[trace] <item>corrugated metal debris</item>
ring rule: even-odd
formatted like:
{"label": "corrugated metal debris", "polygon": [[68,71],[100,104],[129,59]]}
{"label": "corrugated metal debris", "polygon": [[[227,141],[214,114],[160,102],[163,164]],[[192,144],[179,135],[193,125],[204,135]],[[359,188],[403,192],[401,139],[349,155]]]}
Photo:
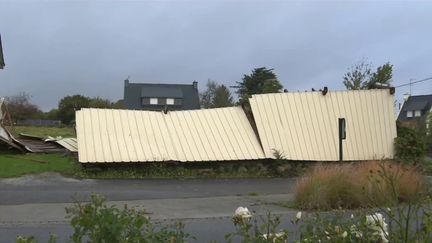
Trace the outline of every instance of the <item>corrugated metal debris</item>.
{"label": "corrugated metal debris", "polygon": [[12,135],[6,128],[4,125],[5,120],[8,118],[8,115],[5,104],[5,100],[4,98],[0,98],[0,141],[1,141],[9,146],[9,147],[17,149],[21,151],[25,151],[25,148],[22,148]]}
{"label": "corrugated metal debris", "polygon": [[396,133],[396,128],[394,108],[394,96],[384,89],[329,92],[324,95],[322,92],[285,93],[253,95],[250,102],[259,135],[266,157],[273,158],[273,153],[277,150],[288,159],[293,160],[328,161],[339,161],[339,130],[338,119],[345,118],[346,124],[346,138],[342,143],[343,160],[366,160],[390,158],[394,157],[393,144]]}
{"label": "corrugated metal debris", "polygon": [[56,143],[50,142],[46,142],[42,139],[37,138],[33,137],[23,136],[20,135],[19,139],[15,139],[20,143],[18,144],[25,146],[27,151],[29,152],[36,153],[50,153],[61,152],[65,152],[65,148]]}
{"label": "corrugated metal debris", "polygon": [[46,137],[37,136],[26,134],[21,133],[20,136],[19,141],[24,144],[27,144],[28,148],[33,152],[64,152],[66,148],[69,152],[78,152],[77,138],[64,138],[60,136],[54,138],[50,136]]}
{"label": "corrugated metal debris", "polygon": [[7,129],[4,125],[4,122],[8,115],[4,102],[4,98],[0,98],[0,141],[4,143],[11,148],[17,149],[23,152],[43,153],[58,152],[63,152],[68,151],[73,152],[77,152],[77,140],[74,138],[65,138],[59,137],[55,138],[49,137],[42,137],[25,134],[20,134],[20,137],[18,138],[13,137],[11,133]]}
{"label": "corrugated metal debris", "polygon": [[79,157],[79,161],[83,163],[92,162],[119,162],[194,161],[252,160],[265,158],[264,154],[257,138],[242,108],[238,107],[229,107],[203,110],[173,111],[166,114],[162,112],[148,111],[101,109],[83,109],[76,112],[76,123]]}

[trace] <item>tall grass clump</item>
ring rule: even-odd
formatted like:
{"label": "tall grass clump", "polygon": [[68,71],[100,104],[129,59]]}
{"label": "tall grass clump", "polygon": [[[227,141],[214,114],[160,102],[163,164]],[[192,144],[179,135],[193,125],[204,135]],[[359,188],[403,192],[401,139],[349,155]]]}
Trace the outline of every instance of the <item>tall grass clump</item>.
{"label": "tall grass clump", "polygon": [[295,192],[295,202],[298,207],[304,209],[320,209],[325,210],[345,208],[350,209],[374,206],[392,206],[402,202],[410,202],[417,201],[426,194],[427,190],[425,179],[416,167],[407,166],[391,162],[381,162],[372,161],[368,162],[362,162],[342,164],[324,165],[318,165],[312,169],[312,171],[298,180]]}

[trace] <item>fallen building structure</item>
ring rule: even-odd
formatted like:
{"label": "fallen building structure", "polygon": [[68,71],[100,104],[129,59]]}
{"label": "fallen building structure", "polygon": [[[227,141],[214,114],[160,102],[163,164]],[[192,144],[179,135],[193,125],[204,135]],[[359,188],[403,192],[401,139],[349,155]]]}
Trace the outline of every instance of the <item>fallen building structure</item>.
{"label": "fallen building structure", "polygon": [[314,161],[340,161],[344,160],[351,161],[368,160],[391,159],[394,155],[393,146],[396,135],[396,121],[394,109],[394,95],[390,89],[373,89],[369,90],[300,92],[286,93],[253,95],[250,101],[251,107],[265,155],[269,158],[274,158],[275,150],[285,158],[291,160]]}
{"label": "fallen building structure", "polygon": [[238,107],[230,107],[222,108],[199,110],[161,112],[155,111],[121,110],[109,109],[82,109],[76,112],[76,125],[78,144],[78,155],[80,163],[99,162],[149,162],[172,161],[188,162],[197,161],[220,161],[251,160],[264,159],[265,157],[258,139],[242,108]]}
{"label": "fallen building structure", "polygon": [[136,162],[150,162],[173,161],[187,162],[200,161],[228,161],[274,159],[276,153],[289,160],[312,161],[353,161],[383,159],[390,159],[394,157],[393,144],[396,133],[393,90],[385,89],[376,89],[372,90],[342,91],[330,92],[326,91],[266,94],[255,95],[249,100],[257,133],[241,107],[236,107],[183,111],[152,111],[97,109],[83,109],[76,112],[76,122],[79,162],[84,163]]}
{"label": "fallen building structure", "polygon": [[5,122],[8,118],[10,124],[12,123],[6,108],[5,102],[4,98],[0,98],[0,141],[8,147],[10,148],[19,150],[23,152],[40,153],[68,152],[78,152],[78,147],[76,138],[65,138],[59,137],[55,138],[51,137],[42,137],[25,134],[19,134],[18,138],[14,137],[5,126]]}

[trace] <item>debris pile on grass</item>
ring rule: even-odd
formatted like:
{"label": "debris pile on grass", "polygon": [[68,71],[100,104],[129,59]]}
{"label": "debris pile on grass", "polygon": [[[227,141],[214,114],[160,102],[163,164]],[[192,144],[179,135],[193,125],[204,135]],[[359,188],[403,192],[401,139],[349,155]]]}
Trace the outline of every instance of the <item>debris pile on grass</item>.
{"label": "debris pile on grass", "polygon": [[298,180],[295,191],[295,202],[297,206],[303,209],[320,209],[324,210],[344,208],[349,209],[365,207],[390,206],[402,202],[417,201],[427,194],[427,187],[424,177],[416,167],[410,167],[392,162],[385,162],[369,161],[334,165],[318,165],[309,173]]}

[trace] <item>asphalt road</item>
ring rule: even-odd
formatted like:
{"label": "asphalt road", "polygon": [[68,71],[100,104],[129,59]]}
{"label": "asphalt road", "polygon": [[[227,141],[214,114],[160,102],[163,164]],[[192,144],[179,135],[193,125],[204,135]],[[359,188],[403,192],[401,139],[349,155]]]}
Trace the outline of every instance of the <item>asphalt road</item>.
{"label": "asphalt road", "polygon": [[87,201],[90,195],[94,193],[103,195],[110,201],[118,201],[152,199],[188,198],[207,197],[256,194],[283,194],[292,192],[294,184],[294,179],[279,178],[259,179],[199,179],[177,180],[90,180],[78,180],[70,178],[65,178],[53,173],[47,173],[36,176],[27,176],[18,178],[4,179],[0,179],[0,205],[20,204],[31,203],[55,203],[81,201]]}
{"label": "asphalt road", "polygon": [[[287,200],[287,196],[292,195],[295,179],[274,178],[262,179],[225,179],[149,180],[81,180],[66,178],[54,173],[46,173],[41,175],[7,179],[0,179],[0,212],[0,242],[15,242],[16,235],[35,235],[39,242],[46,242],[50,232],[58,235],[58,242],[67,242],[72,232],[72,228],[64,218],[64,204],[80,201],[88,201],[90,195],[94,193],[103,195],[110,201],[123,201],[143,205],[153,213],[151,217],[163,223],[167,223],[173,220],[182,220],[185,224],[185,231],[197,237],[196,242],[209,242],[215,240],[219,242],[224,242],[224,235],[234,231],[234,227],[231,221],[231,215],[237,206],[246,206],[263,212],[267,210],[281,213],[284,219],[282,226],[289,227],[289,219],[293,218],[296,212],[270,204],[276,200]],[[48,221],[51,217],[55,221]]]}

